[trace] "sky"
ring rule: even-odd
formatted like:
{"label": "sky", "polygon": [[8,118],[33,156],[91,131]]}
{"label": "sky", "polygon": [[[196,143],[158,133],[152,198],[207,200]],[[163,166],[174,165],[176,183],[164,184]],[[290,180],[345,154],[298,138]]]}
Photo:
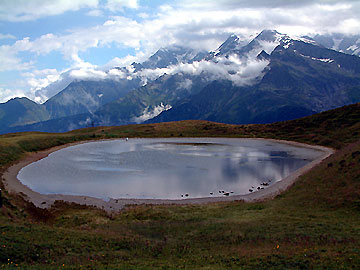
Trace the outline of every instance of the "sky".
{"label": "sky", "polygon": [[230,35],[234,33],[245,40],[256,35],[264,29],[274,29],[281,33],[295,36],[333,33],[360,34],[360,0],[225,0],[59,0],[0,0],[0,103],[15,97],[27,97],[39,103],[43,103],[73,80],[95,77],[101,78],[105,72],[115,66],[126,66],[134,62],[143,62],[160,48],[175,45],[186,46],[200,50],[215,50]]}

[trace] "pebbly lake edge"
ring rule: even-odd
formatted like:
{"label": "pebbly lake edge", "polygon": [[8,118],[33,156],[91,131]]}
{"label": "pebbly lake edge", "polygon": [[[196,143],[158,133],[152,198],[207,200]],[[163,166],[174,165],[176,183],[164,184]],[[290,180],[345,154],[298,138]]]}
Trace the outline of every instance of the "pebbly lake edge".
{"label": "pebbly lake edge", "polygon": [[[33,191],[18,180],[17,175],[22,168],[30,164],[46,157],[50,154],[61,149],[80,144],[93,142],[108,141],[104,140],[82,141],[58,146],[42,151],[31,153],[17,163],[6,169],[2,176],[3,182],[8,192],[19,194],[26,200],[33,203],[36,207],[43,208],[49,208],[56,201],[64,201],[83,205],[94,206],[109,212],[115,212],[121,210],[127,205],[152,204],[162,205],[179,204],[200,204],[220,202],[239,201],[251,202],[271,199],[283,192],[293,185],[299,177],[309,171],[324,160],[334,153],[334,149],[322,146],[312,145],[291,141],[271,139],[255,138],[242,138],[245,139],[269,141],[317,150],[323,152],[321,156],[291,174],[285,178],[264,189],[249,194],[241,195],[236,195],[225,197],[212,197],[194,198],[170,200],[171,199],[132,199],[128,198],[122,199],[110,199],[108,202],[98,198],[86,196],[55,194],[43,194]],[[108,140],[121,140],[120,138]]]}

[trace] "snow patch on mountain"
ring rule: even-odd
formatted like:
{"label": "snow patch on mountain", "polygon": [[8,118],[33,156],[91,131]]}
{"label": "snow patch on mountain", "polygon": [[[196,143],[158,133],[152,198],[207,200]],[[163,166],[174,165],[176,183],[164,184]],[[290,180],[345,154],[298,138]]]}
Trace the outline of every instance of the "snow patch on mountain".
{"label": "snow patch on mountain", "polygon": [[249,46],[251,45],[252,49],[249,54],[249,55],[253,57],[263,51],[270,55],[275,49],[277,46],[282,45],[285,49],[289,48],[289,46],[293,44],[293,39],[289,36],[285,34],[278,33],[277,31],[269,30],[263,30],[250,44],[249,42]]}
{"label": "snow patch on mountain", "polygon": [[360,39],[359,39],[356,44],[353,45],[348,47],[347,49],[348,51],[352,51],[352,54],[359,55],[360,53],[360,47],[359,47],[360,45],[358,45],[360,40]]}
{"label": "snow patch on mountain", "polygon": [[358,49],[359,47],[357,45],[353,45],[349,47],[348,46],[347,50],[353,50],[354,51]]}
{"label": "snow patch on mountain", "polygon": [[230,51],[240,50],[245,44],[246,46],[246,41],[241,41],[239,37],[235,34],[231,34],[229,38],[219,47],[214,51],[210,52],[215,56],[219,56],[219,55],[228,53]]}
{"label": "snow patch on mountain", "polygon": [[306,37],[302,37],[292,36],[291,38],[292,40],[301,41],[305,43],[311,44],[313,45],[317,45],[318,47],[318,43],[310,38]]}
{"label": "snow patch on mountain", "polygon": [[[312,57],[299,53],[299,55],[305,58],[307,58],[311,59],[315,61],[320,61],[326,63],[330,63],[334,62],[334,59],[326,58],[318,58]],[[296,53],[296,50],[295,51]]]}
{"label": "snow patch on mountain", "polygon": [[331,59],[322,59],[311,57],[312,61],[313,60],[319,61],[327,63],[331,63],[335,60]]}
{"label": "snow patch on mountain", "polygon": [[293,46],[293,43],[289,43],[291,42],[284,44],[283,47],[284,49],[288,49],[292,44]]}

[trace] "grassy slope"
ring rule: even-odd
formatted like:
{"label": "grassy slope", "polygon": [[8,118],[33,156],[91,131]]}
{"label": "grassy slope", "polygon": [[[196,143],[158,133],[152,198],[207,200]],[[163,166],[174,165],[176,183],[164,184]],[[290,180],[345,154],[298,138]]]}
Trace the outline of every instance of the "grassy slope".
{"label": "grassy slope", "polygon": [[23,269],[57,269],[64,264],[65,268],[79,269],[80,265],[92,269],[133,269],[135,265],[140,269],[219,269],[230,268],[253,269],[360,269],[360,103],[302,119],[268,125],[236,126],[197,121],[84,129],[63,134],[26,133],[0,136],[0,162],[2,170],[7,166],[27,153],[72,141],[99,138],[127,137],[206,136],[246,137],[260,137],[292,140],[335,147],[340,150],[334,155],[304,176],[288,191],[271,201],[250,204],[240,202],[179,206],[132,206],[115,215],[110,216],[100,210],[58,202],[50,211],[36,209],[18,197],[4,192],[4,206],[0,211],[0,267],[12,269],[16,263]]}

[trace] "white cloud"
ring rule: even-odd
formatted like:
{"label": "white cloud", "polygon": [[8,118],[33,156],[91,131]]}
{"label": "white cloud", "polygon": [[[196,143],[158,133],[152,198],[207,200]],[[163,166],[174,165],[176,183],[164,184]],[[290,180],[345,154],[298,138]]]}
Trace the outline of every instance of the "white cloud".
{"label": "white cloud", "polygon": [[334,11],[340,11],[347,10],[351,9],[352,6],[350,4],[346,3],[336,3],[332,5],[326,4],[318,4],[319,8],[324,10],[327,11],[333,12]]}
{"label": "white cloud", "polygon": [[27,94],[28,97],[39,103],[43,103],[51,97],[55,95],[60,91],[67,87],[73,80],[73,78],[69,75],[69,71],[68,71],[60,73],[59,71],[59,79],[55,81],[51,82],[52,81],[48,81],[49,84],[45,87],[40,89],[37,87],[33,89],[30,90],[33,92]]}
{"label": "white cloud", "polygon": [[[79,125],[82,126],[90,126],[92,123],[92,121],[90,117],[87,117],[86,120],[82,121],[79,122]],[[79,128],[75,126],[74,129]]]}
{"label": "white cloud", "polygon": [[3,103],[9,100],[10,99],[17,97],[24,97],[26,96],[23,90],[19,89],[7,89],[0,87],[0,103]]}
{"label": "white cloud", "polygon": [[141,12],[143,13],[139,13],[138,16],[141,18],[145,19],[149,19],[150,17],[151,16],[147,13]]}
{"label": "white cloud", "polygon": [[43,70],[35,70],[31,72],[24,73],[23,76],[29,78],[28,83],[30,86],[34,87],[34,90],[37,90],[43,88],[47,86],[51,83],[58,80],[60,78],[59,74],[56,69],[47,69]]}
{"label": "white cloud", "polygon": [[160,105],[153,107],[155,108],[150,109],[150,107],[146,107],[143,112],[143,114],[138,117],[135,117],[130,120],[136,123],[140,123],[153,118],[157,116],[164,111],[166,111],[172,108],[172,106],[168,104],[166,105],[164,105],[161,101]]}
{"label": "white cloud", "polygon": [[108,76],[111,78],[116,80],[117,79],[123,79],[127,78],[128,74],[125,72],[118,69],[111,69],[110,71],[109,69]]}
{"label": "white cloud", "polygon": [[[321,1],[317,3],[313,1],[309,1],[296,5],[296,9],[284,1],[277,1],[268,8],[264,1],[256,1],[252,4],[247,1],[209,1],[201,2],[193,1],[185,2],[176,6],[164,5],[156,16],[144,20],[140,22],[123,16],[113,17],[101,25],[83,29],[77,29],[63,35],[47,34],[33,40],[25,38],[16,42],[11,48],[13,58],[18,52],[27,51],[41,55],[45,55],[53,51],[60,51],[66,59],[75,62],[79,62],[79,52],[84,52],[91,48],[99,48],[113,43],[122,48],[134,48],[139,53],[132,59],[138,61],[143,60],[159,48],[175,44],[199,49],[212,50],[222,43],[230,33],[235,33],[246,40],[250,35],[263,29],[277,29],[282,32],[292,35],[297,35],[321,32],[337,31],[347,33],[358,31],[360,22],[359,16],[360,12],[360,4],[349,2],[343,4],[330,1]],[[134,8],[138,7],[137,1],[112,1],[105,2],[107,6],[118,5]],[[71,1],[77,3],[76,7],[80,7],[83,1]],[[257,7],[258,3],[264,3],[264,7]],[[97,7],[97,1],[93,1],[92,5]],[[121,62],[118,57],[114,61]]]}
{"label": "white cloud", "polygon": [[4,34],[0,33],[0,40],[3,39],[16,39],[16,37],[10,34]]}
{"label": "white cloud", "polygon": [[12,47],[13,52],[29,51],[40,55],[45,55],[53,51],[60,51],[67,60],[71,60],[76,63],[83,61],[78,57],[79,52],[83,52],[90,48],[94,48],[104,46],[116,42],[121,44],[126,47],[140,47],[140,39],[144,36],[141,34],[141,26],[133,20],[118,16],[115,20],[110,20],[101,25],[90,28],[77,30],[65,35],[59,36],[52,34],[43,35],[32,41],[28,37],[17,41]]}
{"label": "white cloud", "polygon": [[33,70],[29,72],[22,73],[23,81],[22,83],[26,85],[27,91],[25,94],[27,97],[39,103],[43,103],[48,99],[49,91],[49,86],[55,84],[61,87],[64,85],[63,81],[62,72],[60,72],[55,69],[45,69],[41,70]]}
{"label": "white cloud", "polygon": [[181,89],[183,89],[190,90],[192,86],[192,81],[190,79],[186,79],[184,80],[178,84],[178,88]]}
{"label": "white cloud", "polygon": [[0,72],[4,71],[19,70],[26,70],[31,68],[33,64],[32,62],[22,62],[21,58],[17,56],[17,51],[12,48],[14,47],[7,45],[3,45],[1,46],[0,47],[0,60],[1,58],[0,65]]}
{"label": "white cloud", "polygon": [[104,79],[108,76],[107,75],[105,72],[97,70],[91,69],[79,69],[77,70],[73,70],[70,72],[70,76],[75,79],[81,80],[88,79]]}
{"label": "white cloud", "polygon": [[0,3],[0,20],[5,21],[17,22],[34,20],[43,17],[58,15],[68,11],[74,11],[78,10],[82,8],[94,8],[98,6],[100,0],[58,0],[54,1],[42,0],[2,0]]}
{"label": "white cloud", "polygon": [[138,59],[144,58],[144,56],[140,57],[141,56],[136,57],[138,56],[127,55],[126,57],[120,58],[116,57],[111,60],[106,64],[104,65],[103,69],[107,70],[113,67],[121,67],[129,65],[134,62],[140,60]]}
{"label": "white cloud", "polygon": [[124,6],[125,7],[128,8],[137,9],[138,7],[138,5],[137,0],[108,0],[106,6],[106,8],[113,12],[118,11],[123,11]]}
{"label": "white cloud", "polygon": [[25,81],[30,90],[26,94],[26,96],[35,101],[39,103],[43,103],[51,97],[55,95],[62,90],[68,86],[72,81],[77,80],[99,80],[110,79],[114,80],[123,79],[127,77],[127,73],[124,72],[118,69],[112,69],[107,72],[100,70],[95,66],[86,66],[84,67],[78,67],[71,69],[65,70],[60,72],[55,69],[41,70],[37,70],[33,72],[24,73]]}
{"label": "white cloud", "polygon": [[[215,62],[202,60],[191,63],[182,63],[164,68],[149,69],[145,69],[135,72],[131,65],[122,70],[114,68],[107,71],[102,70],[96,66],[85,63],[74,68],[61,73],[54,69],[42,70],[23,74],[30,89],[27,95],[30,98],[40,103],[44,102],[49,98],[65,88],[68,84],[74,80],[101,80],[110,79],[115,80],[124,79],[131,80],[135,78],[140,78],[143,86],[165,74],[173,75],[179,73],[201,76],[208,81],[219,80],[223,79],[232,81],[236,86],[251,85],[263,76],[263,71],[269,63],[267,60],[257,60],[254,52],[247,57],[239,58],[235,55],[231,55],[227,58],[221,57],[217,57]],[[187,79],[177,86],[186,89],[190,89],[192,85],[192,81]],[[150,110],[145,113],[149,114]],[[263,48],[261,47],[258,52]]]}
{"label": "white cloud", "polygon": [[[221,6],[224,9],[249,8],[274,8],[291,9],[296,8],[294,9],[300,8],[304,6],[307,6],[318,3],[318,4],[330,6],[335,5],[339,5],[333,0],[303,0],[299,1],[293,0],[275,0],[271,1],[265,0],[254,0],[250,1],[246,0],[204,0],[200,1],[184,0],[181,3],[191,8],[198,8],[217,9]],[[348,3],[352,3],[357,0],[343,0],[338,2]]]}
{"label": "white cloud", "polygon": [[104,15],[102,11],[98,9],[93,9],[95,10],[90,10],[87,14],[88,16],[99,17],[103,16]]}
{"label": "white cloud", "polygon": [[350,34],[359,33],[360,25],[360,20],[354,19],[355,18],[350,18],[344,20],[336,26],[336,29],[340,32],[347,34]]}
{"label": "white cloud", "polygon": [[[172,65],[166,68],[145,69],[131,75],[134,77],[140,77],[144,85],[150,80],[154,80],[165,74],[174,75],[172,74],[183,73],[197,76],[201,75],[209,81],[218,80],[229,80],[238,86],[249,85],[254,83],[258,78],[262,76],[262,72],[269,63],[267,60],[259,60],[252,56],[248,58],[246,57],[239,59],[236,55],[232,55],[228,58],[218,57],[215,62],[202,60],[203,61],[196,61],[192,63],[181,63],[177,65]],[[185,86],[189,88],[189,85]]]}

